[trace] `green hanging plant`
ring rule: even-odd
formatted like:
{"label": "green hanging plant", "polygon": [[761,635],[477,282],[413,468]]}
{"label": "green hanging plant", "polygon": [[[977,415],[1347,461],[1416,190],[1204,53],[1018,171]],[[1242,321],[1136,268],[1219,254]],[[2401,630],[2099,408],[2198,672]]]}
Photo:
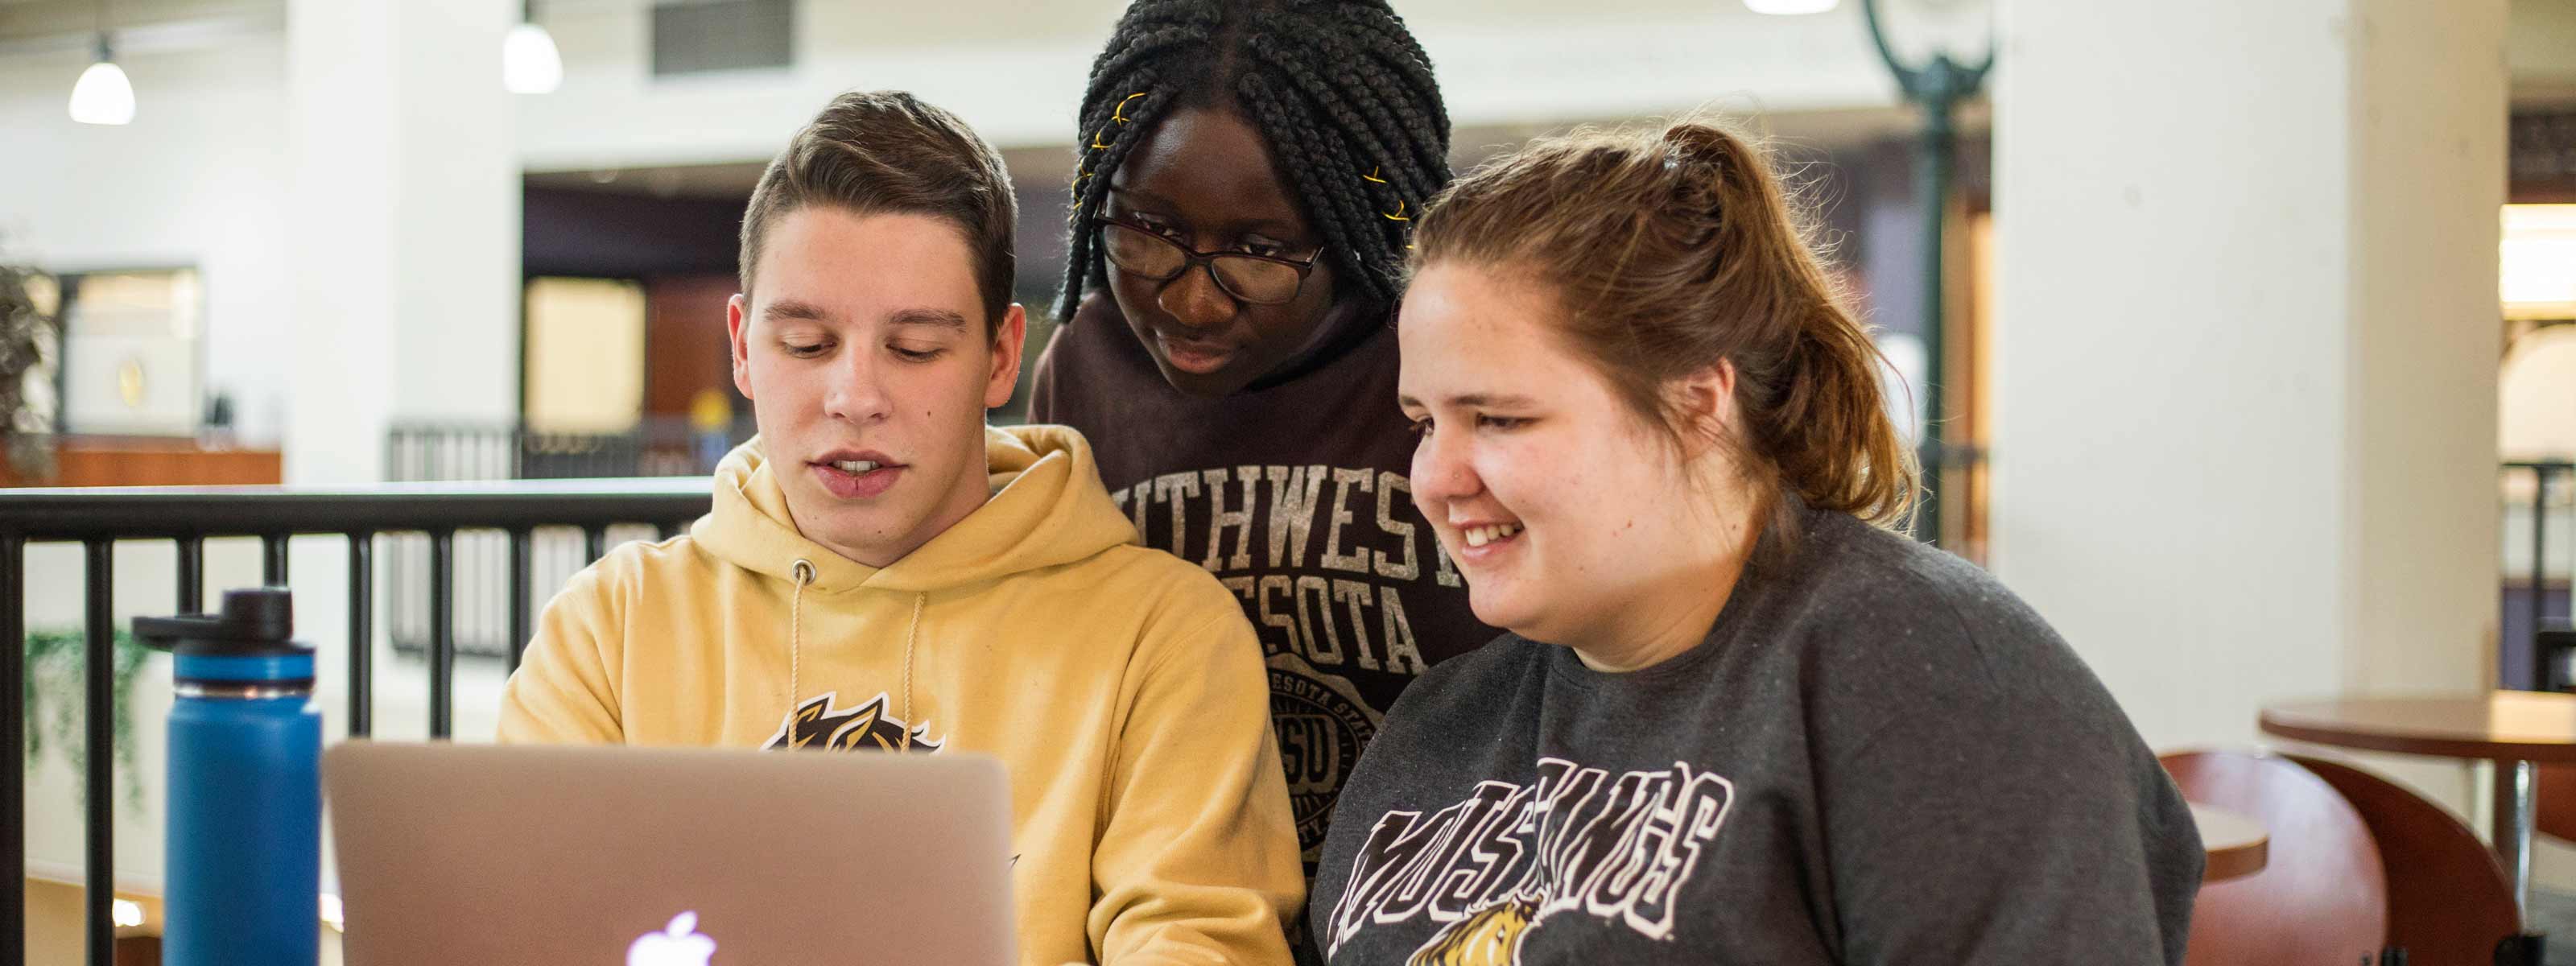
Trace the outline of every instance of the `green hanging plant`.
{"label": "green hanging plant", "polygon": [[[82,728],[86,666],[86,636],[77,630],[32,630],[27,637],[22,702],[25,725],[25,769],[35,769],[48,743],[58,745],[74,771],[86,771],[87,747]],[[116,764],[123,773],[126,804],[131,809],[141,809],[142,800],[132,696],[139,671],[154,652],[136,642],[126,630],[115,630],[111,655],[112,745]],[[85,805],[86,784],[80,790]]]}

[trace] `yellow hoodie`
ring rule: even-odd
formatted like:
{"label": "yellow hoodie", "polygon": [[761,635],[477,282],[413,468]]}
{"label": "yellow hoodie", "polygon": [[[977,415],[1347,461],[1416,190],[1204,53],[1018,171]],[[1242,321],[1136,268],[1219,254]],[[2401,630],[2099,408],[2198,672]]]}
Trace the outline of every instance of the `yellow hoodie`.
{"label": "yellow hoodie", "polygon": [[581,573],[548,605],[521,667],[507,684],[498,731],[503,742],[588,742],[663,745],[977,751],[1000,757],[1012,782],[1017,939],[1024,963],[1287,963],[1283,926],[1303,897],[1297,842],[1269,718],[1262,652],[1233,595],[1202,569],[1138,544],[1133,526],[1108,499],[1080,434],[1060,426],[986,430],[993,498],[958,524],[882,570],[847,560],[798,534],[757,438],[732,452],[717,469],[713,510],[681,538],[623,546]]}

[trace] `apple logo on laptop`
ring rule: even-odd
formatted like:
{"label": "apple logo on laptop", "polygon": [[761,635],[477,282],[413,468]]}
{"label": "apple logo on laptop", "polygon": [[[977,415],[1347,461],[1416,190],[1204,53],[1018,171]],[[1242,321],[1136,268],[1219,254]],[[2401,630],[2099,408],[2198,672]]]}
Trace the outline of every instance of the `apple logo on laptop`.
{"label": "apple logo on laptop", "polygon": [[707,966],[717,944],[711,937],[696,933],[697,915],[694,911],[684,911],[671,919],[664,930],[645,934],[634,941],[627,953],[626,966]]}

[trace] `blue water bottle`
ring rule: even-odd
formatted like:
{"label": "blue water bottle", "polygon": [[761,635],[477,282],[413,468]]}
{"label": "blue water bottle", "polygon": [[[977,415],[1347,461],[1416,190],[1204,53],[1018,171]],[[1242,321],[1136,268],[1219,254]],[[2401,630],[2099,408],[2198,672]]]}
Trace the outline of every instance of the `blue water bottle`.
{"label": "blue water bottle", "polygon": [[164,957],[173,966],[232,966],[236,964],[315,964],[318,956],[318,912],[321,718],[312,701],[314,658],[311,646],[292,640],[291,599],[285,588],[228,591],[221,613],[134,620],[136,639],[173,653],[175,704],[169,720]]}

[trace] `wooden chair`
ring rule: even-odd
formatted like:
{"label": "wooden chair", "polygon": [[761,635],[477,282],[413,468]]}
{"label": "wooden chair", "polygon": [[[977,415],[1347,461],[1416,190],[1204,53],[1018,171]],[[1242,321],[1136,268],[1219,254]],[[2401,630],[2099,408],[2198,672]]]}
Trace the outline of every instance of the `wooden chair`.
{"label": "wooden chair", "polygon": [[159,966],[163,963],[162,948],[162,936],[116,936],[111,947],[113,966]]}
{"label": "wooden chair", "polygon": [[2185,963],[2190,966],[2284,963],[2348,964],[2362,961],[2382,948],[2387,928],[2387,895],[2383,863],[2369,825],[2336,788],[2302,766],[2278,756],[2230,751],[2187,751],[2160,756],[2187,799],[2228,809],[2261,822],[2271,836],[2265,870],[2243,878],[2204,885],[2196,900]]}
{"label": "wooden chair", "polygon": [[2337,789],[2370,829],[2381,857],[2387,892],[2387,944],[2407,948],[2410,962],[2431,966],[2490,963],[2497,941],[2520,932],[2521,922],[2510,880],[2494,854],[2472,830],[2440,806],[2391,781],[2340,762],[2300,755],[2285,755]]}

